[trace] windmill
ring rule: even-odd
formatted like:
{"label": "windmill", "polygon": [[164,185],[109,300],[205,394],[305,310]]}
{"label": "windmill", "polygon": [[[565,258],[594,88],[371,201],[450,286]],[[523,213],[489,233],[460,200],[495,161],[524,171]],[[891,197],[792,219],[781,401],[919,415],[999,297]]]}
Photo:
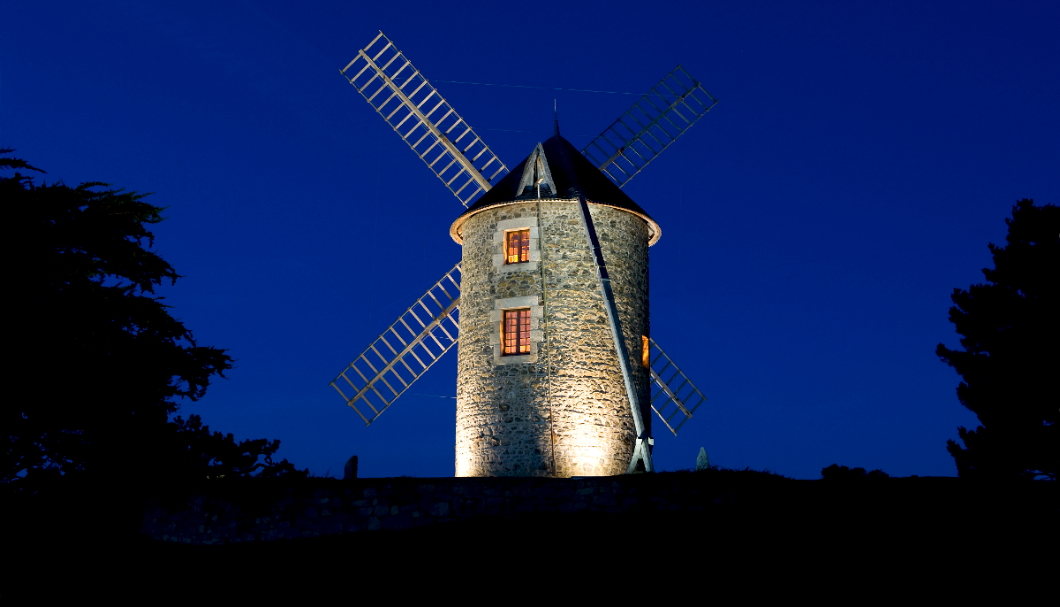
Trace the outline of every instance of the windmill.
{"label": "windmill", "polygon": [[511,171],[382,32],[340,71],[466,208],[450,227],[450,235],[463,249],[463,257],[336,377],[330,384],[367,425],[375,421],[429,368],[458,343],[456,476],[558,476],[603,475],[652,469],[652,411],[674,436],[706,398],[649,335],[647,249],[658,241],[662,228],[620,189],[718,102],[679,65],[580,152],[560,135],[558,121],[553,134]]}

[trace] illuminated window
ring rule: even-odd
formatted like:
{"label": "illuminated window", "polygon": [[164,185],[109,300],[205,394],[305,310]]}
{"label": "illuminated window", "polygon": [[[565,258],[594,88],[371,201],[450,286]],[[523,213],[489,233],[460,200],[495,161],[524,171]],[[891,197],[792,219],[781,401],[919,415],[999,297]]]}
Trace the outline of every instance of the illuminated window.
{"label": "illuminated window", "polygon": [[530,229],[507,231],[505,234],[505,264],[512,264],[529,262],[530,234]]}
{"label": "illuminated window", "polygon": [[503,356],[530,354],[530,338],[531,314],[529,308],[504,310],[501,329],[502,333]]}

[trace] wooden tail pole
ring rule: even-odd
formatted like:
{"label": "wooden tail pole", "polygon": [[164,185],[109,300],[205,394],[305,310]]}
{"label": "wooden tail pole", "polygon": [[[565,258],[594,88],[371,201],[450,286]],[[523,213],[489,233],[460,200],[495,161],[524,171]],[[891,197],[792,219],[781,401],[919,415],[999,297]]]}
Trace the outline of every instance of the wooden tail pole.
{"label": "wooden tail pole", "polygon": [[627,472],[632,474],[636,469],[638,462],[643,462],[645,472],[654,472],[651,451],[653,440],[646,430],[632,373],[629,355],[621,329],[621,324],[604,258],[586,200],[583,195],[578,195],[582,221],[594,257],[599,285],[604,302],[605,308],[631,409],[637,436],[633,454]]}

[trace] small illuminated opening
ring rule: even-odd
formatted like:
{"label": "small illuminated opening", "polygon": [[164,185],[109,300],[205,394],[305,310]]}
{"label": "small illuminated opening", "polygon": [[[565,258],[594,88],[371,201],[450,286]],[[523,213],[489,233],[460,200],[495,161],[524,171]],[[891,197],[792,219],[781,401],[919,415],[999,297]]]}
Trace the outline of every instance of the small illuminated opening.
{"label": "small illuminated opening", "polygon": [[530,308],[504,310],[501,328],[502,336],[503,355],[518,355],[530,353]]}
{"label": "small illuminated opening", "polygon": [[505,264],[525,263],[529,261],[529,252],[530,240],[529,229],[523,229],[521,230],[514,230],[505,232]]}
{"label": "small illuminated opening", "polygon": [[650,368],[650,344],[648,336],[642,336],[642,366],[646,368]]}

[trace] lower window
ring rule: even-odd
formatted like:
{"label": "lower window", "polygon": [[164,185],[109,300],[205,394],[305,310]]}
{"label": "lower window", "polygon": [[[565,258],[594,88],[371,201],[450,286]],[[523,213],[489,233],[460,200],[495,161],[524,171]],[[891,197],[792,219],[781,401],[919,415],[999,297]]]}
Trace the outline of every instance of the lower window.
{"label": "lower window", "polygon": [[529,308],[504,310],[501,329],[502,335],[502,354],[506,355],[530,354],[530,338],[531,316]]}

